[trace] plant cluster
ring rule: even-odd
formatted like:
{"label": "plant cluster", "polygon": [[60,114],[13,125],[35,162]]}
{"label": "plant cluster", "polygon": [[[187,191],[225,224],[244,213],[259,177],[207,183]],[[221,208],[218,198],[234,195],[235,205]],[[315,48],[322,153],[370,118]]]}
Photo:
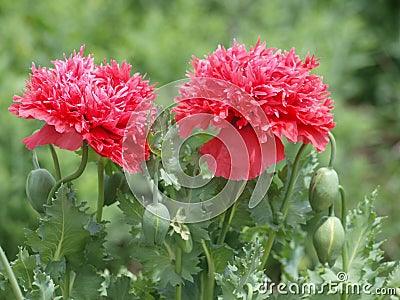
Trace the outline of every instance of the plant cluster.
{"label": "plant cluster", "polygon": [[[0,297],[23,299],[296,299],[383,299],[399,299],[400,263],[383,260],[382,242],[378,238],[382,220],[373,209],[377,192],[360,201],[356,209],[347,212],[345,192],[334,168],[336,144],[333,134],[333,102],[321,77],[310,72],[319,65],[313,55],[302,59],[294,52],[266,48],[266,44],[259,42],[248,50],[235,42],[230,49],[220,48],[203,59],[194,58],[188,80],[178,86],[178,95],[172,97],[173,105],[163,108],[154,103],[162,88],[156,89],[138,74],[130,75],[131,65],[113,61],[99,65],[93,64],[93,55],[83,56],[83,49],[67,58],[54,61],[52,68],[34,66],[22,96],[15,96],[10,112],[24,118],[46,121],[41,129],[23,141],[31,151],[38,146],[48,145],[54,164],[54,174],[40,166],[34,154],[34,169],[27,177],[26,190],[28,201],[40,215],[38,229],[25,229],[26,245],[20,247],[17,259],[10,263],[0,247]],[[118,254],[105,246],[109,223],[103,219],[103,208],[117,204],[130,228],[129,259],[119,264]],[[87,203],[78,199],[73,184],[84,172],[88,163],[97,163],[98,198],[95,213],[90,213]],[[78,153],[81,162],[74,174],[63,175],[55,147]],[[278,287],[291,283],[299,285],[316,284],[316,291],[283,292],[280,288],[266,288],[273,284]],[[330,142],[329,166],[320,167],[316,151],[324,151]],[[357,293],[347,288],[356,284],[368,285],[368,289]],[[150,184],[150,189],[139,197],[135,187]],[[199,180],[205,184],[193,187],[191,180]],[[144,181],[135,180],[134,174],[143,174]],[[223,214],[207,215],[222,207]],[[177,149],[171,140],[183,141]],[[190,178],[189,183],[182,180],[184,174]],[[200,209],[189,213],[191,206]],[[328,282],[331,289],[324,290]]]}

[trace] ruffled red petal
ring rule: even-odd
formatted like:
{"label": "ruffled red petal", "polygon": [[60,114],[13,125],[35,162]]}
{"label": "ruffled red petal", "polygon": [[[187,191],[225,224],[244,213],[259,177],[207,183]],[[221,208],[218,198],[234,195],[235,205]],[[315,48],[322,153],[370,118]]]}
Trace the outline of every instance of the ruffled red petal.
{"label": "ruffled red petal", "polygon": [[41,129],[29,137],[25,138],[22,142],[24,143],[29,150],[32,150],[39,146],[50,144],[57,146],[62,149],[73,151],[79,149],[82,145],[83,141],[80,135],[73,131],[66,132],[60,133],[55,130],[55,127],[47,124],[45,124]]}
{"label": "ruffled red petal", "polygon": [[210,169],[216,176],[220,176],[232,180],[248,180],[258,176],[270,166],[281,160],[285,157],[283,143],[273,135],[264,143],[260,143],[260,139],[249,125],[239,130],[233,127],[223,128],[216,137],[204,144],[200,149],[201,154],[206,156],[203,157],[207,162]]}

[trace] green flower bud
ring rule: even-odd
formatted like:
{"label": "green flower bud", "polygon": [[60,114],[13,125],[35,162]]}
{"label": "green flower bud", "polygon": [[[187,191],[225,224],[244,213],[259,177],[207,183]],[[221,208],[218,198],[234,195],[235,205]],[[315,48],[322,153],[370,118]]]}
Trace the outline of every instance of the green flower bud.
{"label": "green flower bud", "polygon": [[309,193],[309,199],[311,206],[314,211],[319,212],[326,210],[333,204],[334,200],[338,197],[339,189],[339,182],[337,173],[334,169],[322,167],[313,176],[310,184]]}
{"label": "green flower bud", "polygon": [[26,194],[30,203],[35,210],[40,213],[44,213],[44,204],[46,204],[48,196],[50,192],[56,181],[49,171],[45,169],[40,168],[31,171],[28,175],[26,182]]}
{"label": "green flower bud", "polygon": [[168,231],[170,224],[170,215],[168,210],[166,206],[160,203],[156,204],[151,204],[147,206],[142,217],[142,227],[145,240],[148,245],[161,245],[163,242]]}
{"label": "green flower bud", "polygon": [[345,233],[341,222],[338,217],[330,216],[326,216],[321,218],[313,237],[313,243],[318,256],[320,262],[324,264],[324,263],[328,262],[329,266],[333,266],[337,258],[341,253],[342,249],[345,239]]}

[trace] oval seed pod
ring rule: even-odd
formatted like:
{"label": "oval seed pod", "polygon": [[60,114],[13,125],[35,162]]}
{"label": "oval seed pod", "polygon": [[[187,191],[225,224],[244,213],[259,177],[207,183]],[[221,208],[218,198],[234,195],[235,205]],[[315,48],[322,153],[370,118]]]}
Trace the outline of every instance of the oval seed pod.
{"label": "oval seed pod", "polygon": [[309,191],[309,201],[311,206],[314,211],[319,212],[326,210],[333,204],[334,200],[338,197],[339,191],[339,182],[337,173],[334,169],[330,168],[323,167],[316,171],[311,180]]}
{"label": "oval seed pod", "polygon": [[313,239],[313,243],[318,256],[320,262],[324,264],[324,263],[328,262],[329,266],[333,266],[337,258],[341,254],[345,239],[345,232],[341,222],[339,218],[332,216],[326,217],[322,217],[314,234]]}
{"label": "oval seed pod", "polygon": [[48,196],[50,192],[56,181],[49,171],[45,169],[40,168],[31,171],[28,175],[26,182],[26,194],[30,203],[35,210],[40,213],[44,213],[44,209],[43,205],[46,204]]}

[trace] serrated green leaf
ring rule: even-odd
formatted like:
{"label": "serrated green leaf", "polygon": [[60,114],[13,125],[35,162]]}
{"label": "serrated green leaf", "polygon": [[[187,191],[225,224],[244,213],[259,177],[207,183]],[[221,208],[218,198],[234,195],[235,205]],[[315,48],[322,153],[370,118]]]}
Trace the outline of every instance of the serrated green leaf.
{"label": "serrated green leaf", "polygon": [[112,300],[132,300],[139,299],[136,295],[131,292],[132,288],[131,283],[132,279],[124,275],[123,276],[117,277],[111,277],[110,283],[107,289],[107,299]]}
{"label": "serrated green leaf", "polygon": [[142,264],[144,269],[144,274],[148,276],[154,283],[159,283],[160,287],[165,287],[169,284],[174,286],[180,283],[181,279],[175,271],[175,267],[174,263],[166,250],[160,247],[135,247],[133,257],[137,258]]}
{"label": "serrated green leaf", "polygon": [[215,276],[217,283],[221,288],[223,294],[218,297],[221,299],[247,299],[248,285],[250,285],[254,293],[254,300],[258,293],[258,288],[262,283],[265,277],[263,270],[258,272],[258,268],[261,263],[261,259],[263,252],[261,244],[257,241],[256,242],[247,244],[243,249],[243,253],[234,257],[233,262],[228,264],[226,270],[222,273],[216,273]]}
{"label": "serrated green leaf", "polygon": [[158,179],[162,180],[165,186],[174,186],[176,190],[178,190],[179,191],[181,187],[179,183],[179,181],[175,174],[171,173],[167,173],[162,167],[160,170],[160,178]]}
{"label": "serrated green leaf", "polygon": [[131,226],[130,233],[133,239],[139,240],[143,238],[142,227],[142,217],[144,212],[144,208],[140,202],[130,193],[126,194],[119,191],[117,193],[117,201],[119,201],[118,207],[120,208],[123,213],[125,217],[125,222]]}
{"label": "serrated green leaf", "polygon": [[393,270],[389,275],[384,285],[383,286],[385,287],[394,288],[398,289],[396,291],[398,296],[400,297],[400,262],[398,262],[396,266]]}
{"label": "serrated green leaf", "polygon": [[134,196],[130,194],[125,194],[119,191],[117,193],[117,201],[119,201],[119,205],[118,206],[122,211],[124,214],[126,218],[127,223],[131,225],[140,225],[141,223],[142,217],[144,210],[144,208],[138,200],[136,200]]}
{"label": "serrated green leaf", "polygon": [[189,228],[193,241],[200,243],[202,239],[206,240],[210,240],[210,237],[207,229],[209,225],[212,222],[208,221],[204,221],[202,222],[194,223],[185,225]]}
{"label": "serrated green leaf", "polygon": [[12,269],[19,283],[24,289],[26,291],[32,288],[32,283],[34,280],[34,271],[37,267],[36,257],[32,255],[29,255],[28,251],[24,248],[20,247],[17,255],[17,259],[11,264]]}
{"label": "serrated green leaf", "polygon": [[350,211],[347,217],[346,236],[346,241],[348,256],[349,279],[356,282],[363,278],[367,280],[373,279],[378,276],[378,268],[383,258],[383,251],[379,249],[381,242],[375,242],[377,236],[381,230],[381,222],[382,218],[377,216],[376,212],[374,210],[374,202],[377,195],[375,190],[370,197],[365,197],[365,199],[359,203],[356,209],[352,211]]}
{"label": "serrated green leaf", "polygon": [[56,286],[50,276],[40,271],[34,274],[34,280],[32,284],[33,285],[33,289],[27,298],[33,300],[53,300],[62,298],[60,297],[55,297],[55,292],[58,287]]}
{"label": "serrated green leaf", "polygon": [[135,293],[136,296],[137,294],[138,299],[145,300],[153,300],[157,299],[152,295],[156,294],[156,286],[147,278],[145,278],[141,273],[135,276],[134,277],[132,283]]}
{"label": "serrated green leaf", "polygon": [[71,293],[71,298],[74,299],[85,300],[89,300],[98,299],[100,294],[99,290],[103,279],[100,275],[96,273],[95,268],[89,265],[86,265],[77,270],[76,271],[76,276],[73,282]]}
{"label": "serrated green leaf", "polygon": [[46,207],[45,213],[45,217],[41,219],[39,227],[36,231],[26,230],[27,245],[31,247],[33,251],[38,252],[40,256],[41,263],[47,264],[51,261],[56,261],[61,260],[64,255],[71,264],[80,265],[83,260],[83,256],[85,245],[89,238],[90,234],[85,228],[89,220],[89,215],[80,210],[81,206],[76,206],[74,196],[70,189],[64,184],[58,191],[51,205]]}
{"label": "serrated green leaf", "polygon": [[97,231],[93,231],[85,246],[84,254],[86,263],[90,265],[94,266],[98,269],[104,269],[106,266],[106,257],[104,243],[105,243],[107,234],[105,230],[105,224],[101,223],[101,224],[91,221],[91,223],[97,223]]}
{"label": "serrated green leaf", "polygon": [[47,264],[44,271],[48,275],[56,282],[54,283],[60,283],[64,278],[66,270],[66,261],[64,256],[61,260],[57,261],[52,261]]}
{"label": "serrated green leaf", "polygon": [[163,288],[169,284],[172,286],[182,283],[184,280],[193,281],[193,275],[198,274],[201,270],[199,266],[200,258],[199,260],[200,250],[198,249],[193,249],[193,251],[189,253],[182,252],[182,272],[180,277],[175,270],[175,257],[171,257],[165,248],[157,247],[136,247],[134,251],[133,256],[141,262],[144,268],[144,274],[150,277],[153,282],[159,283],[159,286]]}

